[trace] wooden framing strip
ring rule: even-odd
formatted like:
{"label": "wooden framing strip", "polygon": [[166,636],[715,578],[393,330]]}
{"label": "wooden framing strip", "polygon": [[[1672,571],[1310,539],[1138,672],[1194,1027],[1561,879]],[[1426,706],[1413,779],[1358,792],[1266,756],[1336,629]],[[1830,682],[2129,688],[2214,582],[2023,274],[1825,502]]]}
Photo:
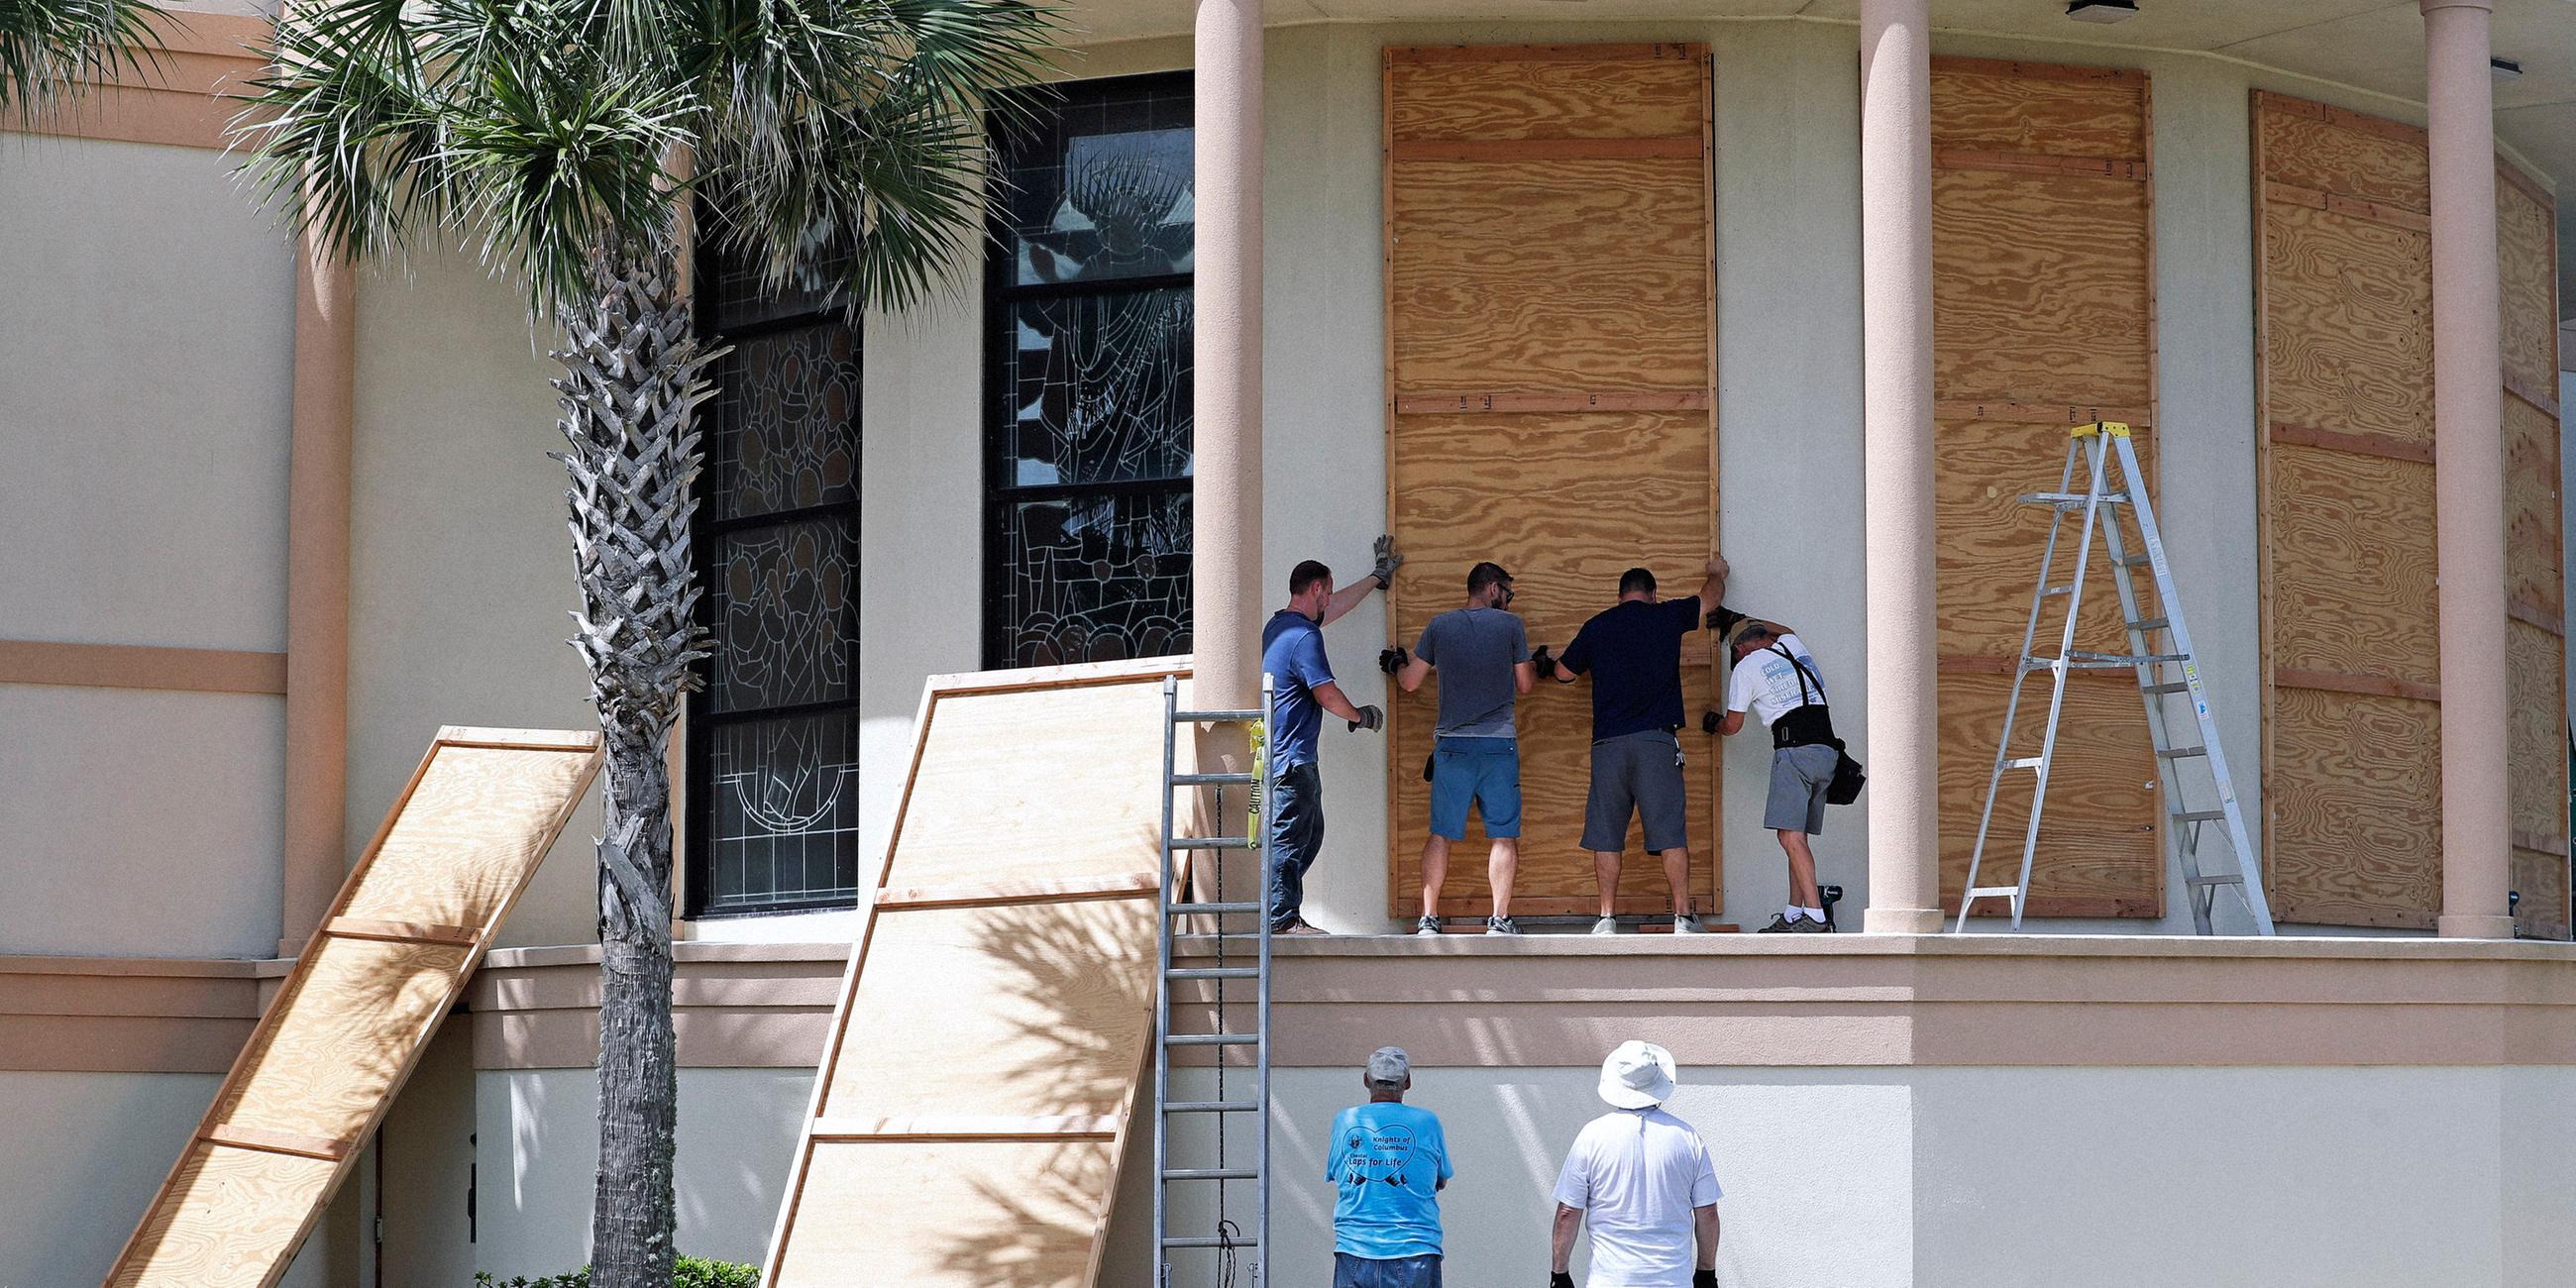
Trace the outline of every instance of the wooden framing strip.
{"label": "wooden framing strip", "polygon": [[2568,857],[2570,853],[2569,839],[2564,836],[2553,836],[2516,827],[2511,833],[2511,844],[2517,847],[2562,858]]}
{"label": "wooden framing strip", "polygon": [[1396,162],[1484,162],[1517,164],[1535,160],[1700,160],[1704,143],[1696,136],[1609,138],[1453,139],[1399,141],[1392,144],[1391,155]]}
{"label": "wooden framing strip", "polygon": [[2275,421],[2268,429],[2272,443],[2329,449],[2386,459],[2426,464],[2434,464],[2435,450],[2432,442],[2411,442],[2376,433],[2327,430]]}
{"label": "wooden framing strip", "polygon": [[0,640],[0,683],[283,695],[286,691],[287,656],[283,653],[117,644]]}
{"label": "wooden framing strip", "polygon": [[2254,95],[2259,110],[2316,120],[2341,128],[2376,137],[2423,146],[2427,141],[2426,131],[2421,127],[2336,107],[2310,100],[2257,89]]}
{"label": "wooden framing strip", "polygon": [[1712,400],[1705,390],[1677,391],[1553,392],[1521,393],[1489,392],[1404,394],[1394,399],[1398,415],[1560,413],[1640,411],[1695,411],[1709,409]]}
{"label": "wooden framing strip", "polygon": [[302,1133],[224,1123],[209,1125],[200,1131],[198,1139],[216,1145],[316,1159],[336,1163],[346,1156],[348,1148],[344,1142]]}
{"label": "wooden framing strip", "polygon": [[2508,370],[2502,375],[2502,386],[2506,393],[2555,419],[2561,416],[2561,406],[2557,398],[2549,391],[2531,384]]}
{"label": "wooden framing strip", "polygon": [[2520,622],[2543,631],[2555,637],[2564,638],[2566,632],[2564,622],[2558,618],[2551,615],[2543,605],[2522,597],[2508,597],[2507,613],[2510,620]]}
{"label": "wooden framing strip", "polygon": [[1950,421],[1974,421],[2076,425],[2104,421],[2128,423],[2135,427],[2153,427],[2153,412],[2148,409],[2077,404],[1959,400],[1942,400],[1935,403],[1935,419]]}
{"label": "wooden framing strip", "polygon": [[1114,1141],[1124,1124],[1119,1117],[1106,1115],[1026,1117],[944,1114],[870,1119],[817,1119],[809,1132],[816,1141]]}
{"label": "wooden framing strip", "polygon": [[2386,203],[2361,199],[2266,178],[2260,182],[2264,201],[2301,206],[2417,232],[2430,232],[2429,214]]}
{"label": "wooden framing strip", "polygon": [[1139,897],[1155,895],[1159,887],[1151,874],[1128,874],[1085,880],[1004,883],[981,886],[909,887],[884,889],[873,904],[880,910],[966,907]]}
{"label": "wooden framing strip", "polygon": [[2032,153],[2003,152],[1945,148],[1932,151],[1932,164],[1936,170],[1977,170],[2089,176],[2143,182],[2152,177],[2149,164],[2143,160]]}
{"label": "wooden framing strip", "polygon": [[336,937],[396,942],[470,946],[478,940],[478,932],[469,927],[402,921],[336,917],[323,924],[322,933]]}
{"label": "wooden framing strip", "polygon": [[2092,66],[1948,56],[1931,58],[1931,69],[1937,73],[1984,75],[2018,79],[2086,83],[2108,83],[2145,86],[2148,74],[2142,69]]}
{"label": "wooden framing strip", "polygon": [[2499,157],[2497,170],[2500,178],[2539,204],[2555,212],[2556,197],[2518,165]]}
{"label": "wooden framing strip", "polygon": [[1695,56],[1693,45],[1679,43],[1631,43],[1625,44],[1388,46],[1383,53],[1390,63],[1474,63],[1567,61],[1596,62],[1686,60]]}
{"label": "wooden framing strip", "polygon": [[2319,669],[2274,667],[2273,681],[2276,686],[2372,696],[2397,697],[2436,703],[2440,701],[2439,685],[2372,674]]}

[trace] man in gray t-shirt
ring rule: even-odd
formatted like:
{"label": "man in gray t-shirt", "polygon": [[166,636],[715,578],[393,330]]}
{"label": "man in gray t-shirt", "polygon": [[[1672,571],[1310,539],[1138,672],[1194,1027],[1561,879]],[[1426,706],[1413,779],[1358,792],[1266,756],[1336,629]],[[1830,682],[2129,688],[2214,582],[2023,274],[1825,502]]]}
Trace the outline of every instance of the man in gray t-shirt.
{"label": "man in gray t-shirt", "polygon": [[1491,844],[1488,869],[1494,899],[1486,933],[1518,934],[1508,909],[1516,867],[1521,808],[1514,701],[1532,688],[1536,678],[1523,621],[1507,608],[1513,597],[1511,577],[1498,565],[1484,561],[1469,571],[1467,605],[1431,619],[1409,656],[1403,648],[1387,649],[1380,662],[1406,692],[1416,691],[1436,667],[1439,673],[1439,715],[1431,767],[1430,830],[1423,853],[1423,899],[1417,934],[1439,934],[1438,903],[1451,842],[1463,839],[1470,806],[1479,812]]}

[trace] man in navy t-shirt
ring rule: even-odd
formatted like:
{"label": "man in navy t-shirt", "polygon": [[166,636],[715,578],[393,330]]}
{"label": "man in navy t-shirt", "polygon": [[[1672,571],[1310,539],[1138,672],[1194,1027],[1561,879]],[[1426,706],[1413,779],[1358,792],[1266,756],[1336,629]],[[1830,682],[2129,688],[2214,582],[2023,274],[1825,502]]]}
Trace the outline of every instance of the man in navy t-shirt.
{"label": "man in navy t-shirt", "polygon": [[1601,904],[1593,934],[1615,934],[1614,903],[1624,841],[1633,815],[1642,819],[1645,848],[1660,855],[1672,890],[1675,934],[1699,932],[1688,889],[1687,798],[1676,731],[1684,722],[1679,662],[1680,641],[1722,597],[1729,567],[1723,557],[1711,555],[1697,595],[1671,601],[1658,600],[1654,575],[1645,568],[1631,568],[1620,579],[1618,604],[1588,620],[1560,659],[1548,659],[1544,648],[1535,656],[1540,674],[1568,684],[1587,672],[1593,675],[1591,777],[1582,846],[1594,852]]}
{"label": "man in navy t-shirt", "polygon": [[1330,568],[1315,560],[1303,560],[1290,572],[1288,604],[1264,626],[1262,670],[1272,677],[1275,726],[1269,731],[1265,755],[1272,770],[1270,892],[1273,933],[1322,934],[1302,918],[1303,878],[1319,854],[1323,831],[1318,745],[1323,715],[1328,712],[1349,722],[1352,729],[1380,730],[1384,717],[1380,707],[1354,705],[1339,689],[1324,648],[1320,627],[1342,617],[1375,590],[1385,589],[1402,560],[1387,537],[1379,538],[1371,574],[1350,587],[1336,590]]}

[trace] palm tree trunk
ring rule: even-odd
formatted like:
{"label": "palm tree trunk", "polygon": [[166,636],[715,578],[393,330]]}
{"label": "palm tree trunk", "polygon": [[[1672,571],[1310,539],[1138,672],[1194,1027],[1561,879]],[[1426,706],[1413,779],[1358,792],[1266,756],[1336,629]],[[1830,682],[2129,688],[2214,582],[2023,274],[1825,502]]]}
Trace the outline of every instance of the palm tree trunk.
{"label": "palm tree trunk", "polygon": [[669,736],[701,649],[690,537],[700,456],[691,412],[711,392],[701,372],[712,357],[695,341],[674,255],[661,246],[630,241],[605,248],[595,264],[593,300],[561,312],[568,340],[559,389],[571,511],[582,600],[574,643],[588,667],[606,748],[604,827],[598,846],[603,979],[599,1073],[600,1145],[592,1232],[595,1288],[670,1288],[675,1254],[674,1167],[677,1087],[672,1016],[672,830],[666,754]]}

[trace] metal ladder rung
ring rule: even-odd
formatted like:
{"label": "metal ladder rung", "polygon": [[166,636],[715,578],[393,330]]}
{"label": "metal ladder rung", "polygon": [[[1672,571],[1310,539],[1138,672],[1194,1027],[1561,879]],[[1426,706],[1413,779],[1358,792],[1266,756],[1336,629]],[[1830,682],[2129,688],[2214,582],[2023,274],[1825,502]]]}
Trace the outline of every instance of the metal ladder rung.
{"label": "metal ladder rung", "polygon": [[2141,553],[2115,557],[2110,561],[2115,565],[2126,568],[2150,566],[2153,561],[2150,555]]}
{"label": "metal ladder rung", "polygon": [[2153,695],[2163,695],[2186,692],[2192,687],[2187,681],[2176,681],[2146,684],[2141,686],[2144,692]]}
{"label": "metal ladder rung", "polygon": [[1249,1250],[1254,1246],[1248,1238],[1229,1239],[1209,1236],[1182,1236],[1163,1239],[1162,1246],[1168,1250],[1195,1249],[1224,1249]]}
{"label": "metal ladder rung", "polygon": [[1261,721],[1263,713],[1257,709],[1249,710],[1173,711],[1172,723],[1210,724],[1223,723],[1249,723]]}
{"label": "metal ladder rung", "polygon": [[1164,911],[1166,916],[1197,915],[1227,915],[1261,912],[1262,906],[1259,902],[1243,901],[1239,902],[1174,903],[1167,906]]}
{"label": "metal ladder rung", "polygon": [[2131,628],[2143,632],[2167,629],[2170,625],[2170,620],[2167,616],[2133,621],[2128,624]]}
{"label": "metal ladder rung", "polygon": [[1173,775],[1170,780],[1173,786],[1249,786],[1254,784],[1256,776],[1248,772],[1216,772],[1212,773],[1181,773]]}
{"label": "metal ladder rung", "polygon": [[2066,595],[2072,592],[2074,588],[2072,583],[2044,588],[2040,593],[2042,598]]}
{"label": "metal ladder rung", "polygon": [[2201,810],[2199,811],[2181,811],[2173,812],[2168,816],[2175,822],[2197,822],[2220,821],[2226,818],[2225,810]]}
{"label": "metal ladder rung", "polygon": [[1254,1034],[1219,1033],[1215,1034],[1169,1034],[1164,1039],[1165,1044],[1171,1046],[1249,1046],[1259,1042],[1259,1036]]}
{"label": "metal ladder rung", "polygon": [[2042,764],[2043,758],[2036,756],[2010,759],[2005,761],[2003,767],[2008,770],[2021,769],[2036,769]]}
{"label": "metal ladder rung", "polygon": [[1257,839],[1248,837],[1210,837],[1206,838],[1173,838],[1169,843],[1171,849],[1184,851],[1233,850],[1249,850],[1257,847]]}
{"label": "metal ladder rung", "polygon": [[1163,1113],[1229,1113],[1252,1112],[1261,1108],[1257,1103],[1249,1101],[1197,1101],[1193,1102],[1169,1102],[1163,1106]]}
{"label": "metal ladder rung", "polygon": [[1177,980],[1212,980],[1257,978],[1261,974],[1260,967],[1215,967],[1211,968],[1175,968],[1166,973],[1167,978]]}
{"label": "metal ladder rung", "polygon": [[2184,746],[2186,747],[2164,748],[2158,749],[2156,754],[2161,757],[2175,759],[2193,757],[2206,757],[2208,753],[2206,746]]}
{"label": "metal ladder rung", "polygon": [[1167,1169],[1160,1174],[1164,1180],[1210,1181],[1256,1180],[1259,1174],[1256,1170],[1247,1168],[1186,1168],[1182,1169]]}
{"label": "metal ladder rung", "polygon": [[2068,655],[2070,665],[2087,667],[2120,668],[2190,661],[2190,655],[2182,653],[2158,653],[2134,655],[2110,654],[2076,651]]}
{"label": "metal ladder rung", "polygon": [[2001,897],[2017,900],[2021,893],[2020,888],[2016,886],[1971,887],[1966,896],[1972,901],[1979,898]]}
{"label": "metal ladder rung", "polygon": [[[2026,504],[2047,505],[2062,509],[2082,507],[2096,499],[2088,494],[2070,493],[2031,493],[2019,496],[2018,501]],[[2126,493],[2104,493],[2099,498],[2100,504],[2115,505],[2127,504],[2130,499]]]}
{"label": "metal ladder rung", "polygon": [[2188,884],[2196,886],[2209,886],[2229,884],[2243,885],[2244,878],[2241,873],[2228,873],[2222,874],[2193,876],[2187,879]]}

